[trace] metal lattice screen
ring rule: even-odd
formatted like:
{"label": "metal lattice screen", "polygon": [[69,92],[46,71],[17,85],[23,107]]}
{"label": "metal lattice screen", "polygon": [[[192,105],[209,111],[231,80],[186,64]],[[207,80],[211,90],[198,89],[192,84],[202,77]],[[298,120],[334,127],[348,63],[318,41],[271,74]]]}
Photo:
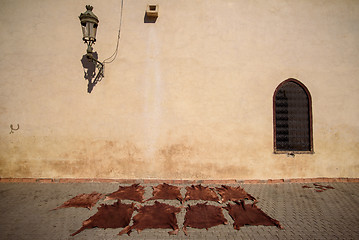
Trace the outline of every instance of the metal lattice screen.
{"label": "metal lattice screen", "polygon": [[277,151],[311,151],[311,147],[310,112],[309,98],[305,90],[298,84],[294,82],[288,81],[281,86],[277,91],[275,97],[275,129],[276,145],[275,147]]}

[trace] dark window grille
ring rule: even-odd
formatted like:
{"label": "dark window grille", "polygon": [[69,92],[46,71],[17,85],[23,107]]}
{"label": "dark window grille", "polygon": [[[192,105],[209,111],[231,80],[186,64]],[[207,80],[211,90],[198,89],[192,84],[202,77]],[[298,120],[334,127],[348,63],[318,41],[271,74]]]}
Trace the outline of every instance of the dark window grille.
{"label": "dark window grille", "polygon": [[294,80],[288,80],[279,85],[279,86],[276,90],[274,97],[274,132],[275,152],[285,151],[283,152],[300,151],[305,152],[312,151],[312,132],[311,109],[311,99],[308,90],[299,81],[292,79]]}

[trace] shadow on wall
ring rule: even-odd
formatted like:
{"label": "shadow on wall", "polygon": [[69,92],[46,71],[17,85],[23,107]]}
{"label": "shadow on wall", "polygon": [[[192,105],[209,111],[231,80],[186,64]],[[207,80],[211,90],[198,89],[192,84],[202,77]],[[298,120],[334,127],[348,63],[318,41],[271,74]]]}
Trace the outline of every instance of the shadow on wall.
{"label": "shadow on wall", "polygon": [[[81,61],[84,71],[84,77],[88,82],[88,87],[87,92],[90,93],[91,93],[96,84],[100,81],[101,81],[101,78],[95,78],[96,74],[96,63],[88,59],[86,54],[82,57]],[[97,52],[93,52],[93,56],[96,60],[98,59],[98,55]]]}

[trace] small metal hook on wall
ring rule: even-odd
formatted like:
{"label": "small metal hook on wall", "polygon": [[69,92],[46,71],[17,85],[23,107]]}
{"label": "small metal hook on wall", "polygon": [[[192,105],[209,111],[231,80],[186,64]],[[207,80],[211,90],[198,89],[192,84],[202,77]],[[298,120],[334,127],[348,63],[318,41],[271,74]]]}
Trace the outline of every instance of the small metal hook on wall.
{"label": "small metal hook on wall", "polygon": [[17,125],[17,129],[16,127],[15,129],[11,123],[10,128],[11,130],[9,134],[15,133],[13,132],[19,130],[20,127],[18,123]]}
{"label": "small metal hook on wall", "polygon": [[287,157],[293,157],[294,159],[295,155],[293,152],[288,152],[287,155]]}

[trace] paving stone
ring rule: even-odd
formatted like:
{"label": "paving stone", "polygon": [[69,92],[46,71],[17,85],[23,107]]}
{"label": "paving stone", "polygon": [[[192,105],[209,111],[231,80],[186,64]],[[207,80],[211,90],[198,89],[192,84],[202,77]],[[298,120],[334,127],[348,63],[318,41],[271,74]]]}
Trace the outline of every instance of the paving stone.
{"label": "paving stone", "polygon": [[[139,234],[135,231],[128,235],[116,236],[121,229],[87,229],[73,238],[69,235],[80,228],[83,222],[95,213],[99,204],[112,204],[113,202],[100,200],[94,208],[90,210],[86,209],[72,208],[49,211],[69,199],[81,193],[89,193],[96,191],[100,193],[107,194],[117,190],[119,186],[128,186],[132,184],[106,183],[42,183],[38,182],[20,183],[8,183],[0,183],[0,239],[100,239],[235,239],[359,239],[359,183],[332,182],[323,184],[332,186],[336,189],[330,189],[323,192],[317,192],[312,189],[302,189],[303,185],[312,185],[307,183],[294,183],[286,182],[279,184],[227,184],[234,186],[240,186],[259,201],[257,205],[267,214],[280,222],[284,229],[279,229],[275,227],[257,226],[244,226],[238,231],[232,228],[233,221],[226,210],[223,210],[224,215],[228,221],[228,225],[221,225],[208,230],[188,228],[189,236],[185,236],[182,230],[175,236],[169,236],[167,232],[171,229],[146,229]],[[158,183],[141,184],[145,187],[145,199],[152,197],[152,186],[156,186]],[[177,215],[178,225],[182,229],[185,212],[185,208]],[[162,201],[177,206],[182,206],[178,201],[167,201]],[[197,204],[202,201],[187,201],[184,206]],[[181,192],[184,197],[184,188],[190,184],[177,184],[182,187]],[[209,181],[205,186],[215,187],[220,185],[213,184]],[[207,202],[217,206],[227,205],[213,202]],[[153,204],[153,200],[143,204]],[[132,201],[122,201],[127,204]]]}

